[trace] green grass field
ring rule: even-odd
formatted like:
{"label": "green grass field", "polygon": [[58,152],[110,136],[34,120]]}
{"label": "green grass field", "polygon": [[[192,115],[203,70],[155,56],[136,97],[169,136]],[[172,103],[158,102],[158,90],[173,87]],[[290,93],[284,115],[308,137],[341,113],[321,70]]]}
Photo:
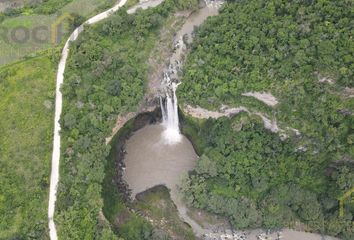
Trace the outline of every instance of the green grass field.
{"label": "green grass field", "polygon": [[[6,16],[3,21],[0,21],[0,65],[2,65],[14,62],[28,55],[33,54],[38,51],[44,50],[53,47],[50,41],[51,38],[50,31],[44,30],[40,30],[37,35],[35,28],[40,27],[46,27],[48,30],[54,22],[61,16],[66,13],[74,13],[79,15],[86,19],[105,9],[106,9],[113,5],[116,1],[112,0],[75,0],[62,7],[54,13],[49,15],[41,14],[37,14],[33,11],[25,10],[20,14],[12,16]],[[27,36],[25,36],[24,30],[17,28],[24,27],[27,29]],[[67,35],[69,30],[64,28],[63,33]],[[34,35],[44,41],[36,41]]]}
{"label": "green grass field", "polygon": [[0,94],[1,98],[0,107],[0,200],[0,239],[47,239],[47,202],[49,186],[50,163],[51,157],[54,110],[55,82],[55,70],[56,64],[52,63],[51,59],[47,54],[39,57],[20,62],[12,65],[0,68]]}

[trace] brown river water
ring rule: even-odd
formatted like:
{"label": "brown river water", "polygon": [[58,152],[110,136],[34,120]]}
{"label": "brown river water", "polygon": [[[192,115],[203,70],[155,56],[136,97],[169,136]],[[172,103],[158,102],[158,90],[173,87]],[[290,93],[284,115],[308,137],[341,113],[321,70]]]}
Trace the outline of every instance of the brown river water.
{"label": "brown river water", "polygon": [[195,152],[191,143],[186,137],[182,136],[182,140],[178,143],[171,145],[165,143],[162,134],[165,128],[160,124],[149,125],[135,132],[126,143],[126,151],[127,153],[124,160],[126,167],[124,178],[127,182],[132,190],[132,197],[139,193],[157,185],[164,184],[170,189],[175,189],[175,187],[182,175],[193,169],[196,161],[198,157]]}

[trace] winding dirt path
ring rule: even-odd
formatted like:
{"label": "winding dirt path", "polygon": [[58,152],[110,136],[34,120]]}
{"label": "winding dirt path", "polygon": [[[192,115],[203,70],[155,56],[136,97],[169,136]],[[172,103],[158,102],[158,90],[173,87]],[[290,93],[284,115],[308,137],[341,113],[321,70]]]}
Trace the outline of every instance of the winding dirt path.
{"label": "winding dirt path", "polygon": [[[48,219],[50,239],[53,240],[58,240],[57,234],[56,227],[54,220],[55,206],[57,195],[57,188],[59,180],[60,152],[61,141],[60,134],[61,127],[59,123],[60,118],[62,110],[62,101],[63,103],[62,94],[60,88],[63,83],[64,79],[64,74],[66,63],[69,53],[70,43],[76,40],[79,35],[84,29],[84,25],[91,25],[96,23],[108,17],[113,13],[117,11],[126,4],[127,0],[121,0],[113,7],[89,19],[80,26],[73,31],[69,38],[66,42],[62,51],[61,58],[58,66],[58,70],[56,80],[56,92],[55,107],[54,130],[53,146],[52,159],[52,164],[50,182],[50,186],[48,206]],[[129,14],[133,14],[138,8],[145,9],[150,7],[154,7],[158,5],[164,1],[162,0],[150,0],[139,3],[127,11]]]}
{"label": "winding dirt path", "polygon": [[[60,88],[63,83],[64,79],[64,74],[66,63],[69,53],[70,43],[76,40],[81,32],[84,30],[84,25],[91,25],[96,23],[108,17],[113,13],[117,11],[126,4],[127,0],[121,0],[113,7],[89,19],[77,28],[75,29],[66,42],[62,51],[61,58],[58,67],[56,82],[55,116],[54,123],[54,137],[53,141],[52,164],[51,172],[50,185],[48,208],[48,221],[50,233],[50,240],[57,240],[57,233],[55,224],[54,220],[55,204],[57,196],[57,188],[59,180],[60,152],[61,141],[60,134],[61,127],[59,123],[60,118],[62,110],[62,101],[63,103],[62,94]],[[146,9],[150,7],[154,7],[158,5],[164,1],[162,0],[148,0],[138,4],[134,6],[126,11],[130,14],[135,13],[137,9]]]}

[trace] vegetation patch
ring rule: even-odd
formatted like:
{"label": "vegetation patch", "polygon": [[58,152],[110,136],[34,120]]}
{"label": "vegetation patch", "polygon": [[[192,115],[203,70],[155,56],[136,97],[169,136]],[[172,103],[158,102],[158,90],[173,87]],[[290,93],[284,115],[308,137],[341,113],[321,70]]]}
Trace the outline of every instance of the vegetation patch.
{"label": "vegetation patch", "polygon": [[[182,103],[197,105],[210,109],[218,109],[225,104],[233,107],[244,106],[253,111],[260,111],[276,119],[282,128],[289,126],[299,130],[301,134],[283,141],[276,135],[263,129],[258,119],[240,114],[232,119],[206,120],[201,124],[189,120],[183,128],[195,143],[204,149],[195,171],[185,181],[183,187],[187,201],[193,206],[227,216],[235,228],[276,227],[296,227],[296,222],[303,222],[306,230],[323,232],[351,240],[354,234],[353,223],[354,205],[348,198],[344,204],[344,213],[340,214],[338,200],[354,187],[353,167],[354,151],[354,116],[351,110],[354,106],[353,98],[344,97],[343,92],[353,87],[353,50],[351,12],[354,4],[350,1],[291,1],[276,0],[268,1],[255,0],[247,1],[228,1],[222,8],[219,15],[208,19],[198,30],[184,68],[183,84],[178,88],[178,95]],[[242,92],[271,92],[279,102],[273,109],[254,99],[243,97]]]}
{"label": "vegetation patch", "polygon": [[[58,190],[57,213],[56,212],[59,237],[66,239],[91,239],[110,236],[115,237],[108,227],[98,222],[98,214],[103,207],[102,194],[102,182],[105,176],[104,170],[110,147],[105,144],[105,138],[111,134],[117,115],[135,111],[144,94],[146,83],[148,66],[147,62],[156,41],[159,37],[159,30],[162,26],[164,20],[172,13],[177,10],[176,1],[165,1],[159,7],[143,11],[139,11],[133,15],[128,15],[124,7],[103,22],[87,28],[71,46],[65,77],[65,82],[62,88],[64,100],[63,112],[61,121],[62,129],[62,151],[60,171],[61,177]],[[145,229],[147,225],[132,217],[132,222],[126,223],[127,231],[134,231],[135,224],[139,225],[138,229]]]}
{"label": "vegetation patch", "polygon": [[61,32],[61,40],[64,41],[74,27],[81,23],[89,17],[113,5],[117,1],[111,0],[64,0],[49,0],[41,3],[37,2],[33,5],[27,5],[23,8],[15,9],[6,13],[0,14],[0,65],[7,64],[18,60],[30,55],[34,56],[37,52],[55,47],[52,41],[52,34],[51,29],[54,23],[60,19],[60,17],[66,14],[71,14],[71,18],[65,18],[63,22],[62,29],[56,31]]}
{"label": "vegetation patch", "polygon": [[51,55],[43,55],[38,57],[0,68],[0,90],[1,94],[0,111],[0,186],[0,239],[48,239],[47,218],[47,204],[49,185],[49,176],[50,172],[53,129],[55,86],[55,70],[57,62],[51,60]]}
{"label": "vegetation patch", "polygon": [[137,200],[133,202],[133,206],[136,212],[141,215],[150,222],[153,226],[160,230],[155,230],[155,234],[160,236],[156,239],[164,239],[163,236],[166,235],[165,239],[169,239],[190,240],[195,239],[192,229],[180,219],[177,209],[170,197],[169,190],[164,186],[157,186],[137,195]]}
{"label": "vegetation patch", "polygon": [[[208,19],[198,30],[184,68],[183,84],[178,88],[178,95],[181,103],[196,105],[209,109],[218,109],[224,104],[232,107],[245,106],[253,112],[259,111],[277,120],[281,128],[291,127],[299,130],[302,135],[301,144],[316,151],[324,151],[328,153],[325,162],[338,160],[347,156],[354,159],[354,147],[351,140],[353,133],[353,115],[350,109],[354,107],[354,98],[343,98],[342,93],[353,86],[353,64],[354,46],[351,37],[352,29],[350,21],[352,2],[344,1],[338,3],[334,1],[288,2],[280,0],[268,1],[254,0],[250,1],[229,1],[221,10],[219,15]],[[277,99],[279,103],[273,108],[255,99],[243,96],[243,92],[271,92]],[[321,79],[333,79],[334,85],[321,81]]]}
{"label": "vegetation patch", "polygon": [[[235,229],[257,228],[261,227],[270,228],[288,227],[295,228],[298,221],[302,222],[305,227],[301,230],[316,231],[333,235],[338,235],[346,239],[352,239],[352,217],[353,205],[347,198],[343,216],[339,216],[339,206],[337,198],[353,187],[353,165],[348,162],[341,162],[326,164],[320,161],[325,156],[308,151],[299,150],[294,139],[281,140],[279,136],[264,129],[259,119],[250,117],[246,113],[241,113],[231,119],[223,118],[216,120],[209,119],[202,124],[189,120],[182,129],[194,129],[192,133],[202,139],[205,147],[194,171],[179,185],[184,193],[186,202],[191,206],[227,217]],[[241,124],[241,129],[234,130],[233,126]]]}

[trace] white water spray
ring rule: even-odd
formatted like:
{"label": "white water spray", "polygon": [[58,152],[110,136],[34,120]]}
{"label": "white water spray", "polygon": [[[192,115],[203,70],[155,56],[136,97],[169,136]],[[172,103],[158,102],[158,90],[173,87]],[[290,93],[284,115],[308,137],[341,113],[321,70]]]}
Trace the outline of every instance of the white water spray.
{"label": "white water spray", "polygon": [[208,7],[204,8],[204,12],[200,12],[201,16],[205,16],[200,18],[197,17],[192,19],[192,20],[188,25],[184,25],[177,35],[174,43],[175,45],[175,50],[170,59],[168,67],[164,72],[164,76],[161,82],[161,89],[163,94],[160,98],[160,103],[162,115],[162,119],[165,130],[162,136],[166,144],[175,144],[181,141],[182,137],[179,128],[179,124],[178,107],[176,94],[176,90],[179,84],[179,79],[179,74],[181,67],[187,48],[185,41],[183,37],[186,35],[187,39],[192,39],[192,33],[195,25],[200,25],[206,18],[206,17],[217,13],[217,9],[218,7],[217,3],[221,3],[223,1],[209,0],[205,0],[206,6]]}
{"label": "white water spray", "polygon": [[169,95],[169,93],[166,93],[166,99],[165,104],[162,99],[163,98],[160,98],[161,110],[162,114],[163,124],[166,129],[163,133],[163,138],[165,139],[166,143],[171,145],[180,142],[182,138],[179,128],[178,104],[177,102],[176,91],[178,84],[174,83],[171,83],[172,96]]}

